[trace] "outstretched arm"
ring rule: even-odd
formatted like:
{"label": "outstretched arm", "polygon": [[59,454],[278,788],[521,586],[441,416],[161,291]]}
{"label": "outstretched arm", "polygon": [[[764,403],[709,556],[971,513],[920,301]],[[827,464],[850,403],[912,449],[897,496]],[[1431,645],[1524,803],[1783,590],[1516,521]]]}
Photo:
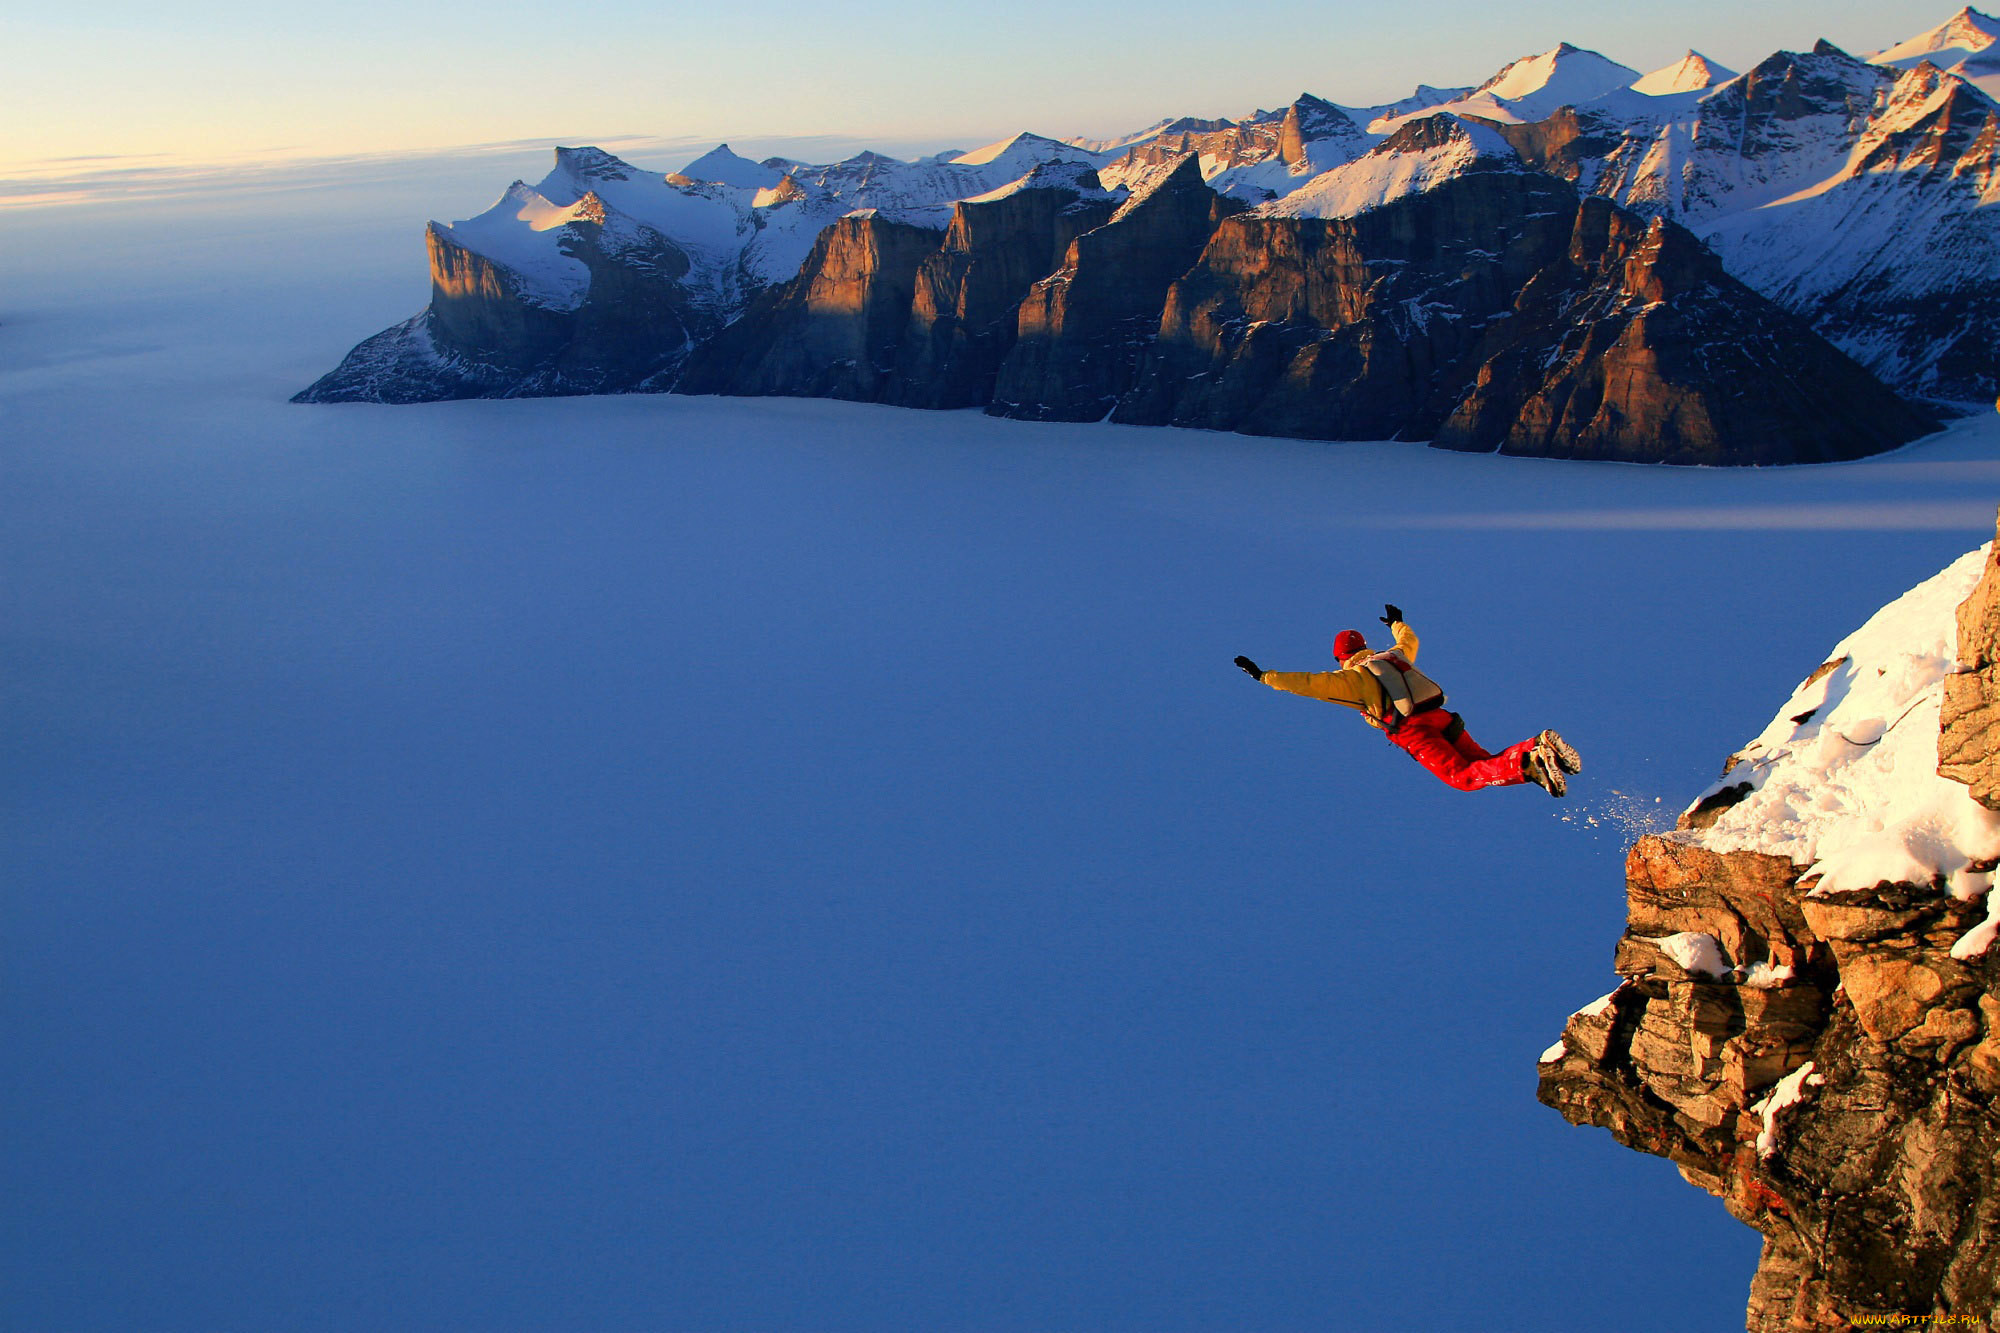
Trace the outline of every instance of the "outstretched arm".
{"label": "outstretched arm", "polygon": [[1332,672],[1263,672],[1260,678],[1263,683],[1275,689],[1311,698],[1363,708],[1366,697],[1363,672],[1343,670]]}

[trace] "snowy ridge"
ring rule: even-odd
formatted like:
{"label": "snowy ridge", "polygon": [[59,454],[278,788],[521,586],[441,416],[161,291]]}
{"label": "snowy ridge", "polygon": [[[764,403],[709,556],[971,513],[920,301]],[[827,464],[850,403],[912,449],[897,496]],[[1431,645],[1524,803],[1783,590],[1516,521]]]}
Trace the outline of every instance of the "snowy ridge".
{"label": "snowy ridge", "polygon": [[1525,123],[1544,119],[1563,106],[1581,105],[1630,86],[1641,79],[1639,72],[1599,54],[1563,43],[1551,50],[1513,61],[1468,95],[1406,113],[1379,117],[1367,125],[1372,133],[1390,134],[1407,121],[1443,111],[1506,123]]}
{"label": "snowy ridge", "polygon": [[1866,57],[1870,62],[1908,70],[1926,62],[1941,70],[1961,75],[1992,97],[2000,94],[2000,20],[1967,6],[1937,28]]}
{"label": "snowy ridge", "polygon": [[1751,851],[1786,857],[1820,877],[1816,892],[1869,888],[1880,882],[1949,882],[1962,897],[1983,893],[1992,878],[1965,875],[1970,864],[2000,856],[2000,815],[1975,802],[1964,785],[1937,775],[1942,681],[1957,670],[1956,612],[1981,575],[1988,548],[1981,546],[1890,604],[1832,649],[1828,664],[1797,689],[1764,732],[1732,757],[1730,768],[1689,809],[1732,794],[1739,796],[1708,829],[1677,834],[1716,852]]}
{"label": "snowy ridge", "polygon": [[1323,173],[1292,193],[1255,209],[1260,216],[1330,218],[1350,217],[1405,197],[1422,193],[1478,169],[1525,170],[1512,146],[1490,127],[1442,113],[1430,125],[1415,127],[1351,162]]}

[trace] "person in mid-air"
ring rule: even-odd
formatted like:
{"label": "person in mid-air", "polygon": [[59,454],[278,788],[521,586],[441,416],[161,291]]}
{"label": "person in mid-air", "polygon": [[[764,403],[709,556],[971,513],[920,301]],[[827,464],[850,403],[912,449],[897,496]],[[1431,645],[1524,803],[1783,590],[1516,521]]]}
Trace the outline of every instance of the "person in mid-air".
{"label": "person in mid-air", "polygon": [[1465,791],[1533,782],[1559,798],[1566,793],[1566,775],[1581,771],[1579,753],[1551,729],[1493,755],[1468,736],[1462,717],[1445,709],[1445,692],[1413,666],[1420,643],[1397,606],[1389,604],[1380,620],[1390,628],[1395,647],[1377,652],[1369,650],[1361,632],[1346,628],[1334,639],[1333,652],[1342,669],[1331,672],[1265,672],[1246,656],[1235,657],[1236,665],[1262,683],[1279,690],[1352,707],[1406,753],[1449,785]]}

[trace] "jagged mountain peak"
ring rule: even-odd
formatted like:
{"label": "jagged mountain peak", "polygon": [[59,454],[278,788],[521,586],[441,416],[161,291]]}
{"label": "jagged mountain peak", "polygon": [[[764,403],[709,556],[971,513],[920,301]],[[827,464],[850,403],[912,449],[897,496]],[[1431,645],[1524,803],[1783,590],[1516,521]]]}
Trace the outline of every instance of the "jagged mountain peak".
{"label": "jagged mountain peak", "polygon": [[1736,72],[1694,50],[1690,49],[1681,60],[1651,72],[1631,85],[1633,91],[1653,96],[1669,95],[1712,88],[1737,76]]}
{"label": "jagged mountain peak", "polygon": [[1822,38],[1815,41],[1810,54],[1816,57],[1830,58],[1851,64],[1863,64],[1861,60],[1826,39]]}
{"label": "jagged mountain peak", "polygon": [[1161,194],[1193,189],[1208,190],[1202,174],[1199,154],[1188,153],[1127,176],[1122,183],[1130,192],[1111,220],[1120,221]]}
{"label": "jagged mountain peak", "polygon": [[598,180],[626,180],[638,173],[636,168],[604,150],[589,146],[557,147],[554,151],[556,169],[579,181]]}
{"label": "jagged mountain peak", "polygon": [[1333,134],[1350,134],[1358,132],[1360,128],[1347,113],[1335,104],[1308,93],[1302,93],[1276,118],[1280,123],[1293,125],[1302,139],[1311,139]]}

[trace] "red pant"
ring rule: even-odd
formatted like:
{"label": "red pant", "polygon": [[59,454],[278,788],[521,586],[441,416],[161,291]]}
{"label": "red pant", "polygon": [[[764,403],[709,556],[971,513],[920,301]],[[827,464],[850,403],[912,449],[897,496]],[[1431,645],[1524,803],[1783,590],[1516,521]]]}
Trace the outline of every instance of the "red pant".
{"label": "red pant", "polygon": [[1516,785],[1527,781],[1522,761],[1535,742],[1531,740],[1517,743],[1497,755],[1489,753],[1464,732],[1461,722],[1450,740],[1443,733],[1457,721],[1457,716],[1441,708],[1407,718],[1388,739],[1445,782],[1461,790],[1470,791],[1492,786]]}

